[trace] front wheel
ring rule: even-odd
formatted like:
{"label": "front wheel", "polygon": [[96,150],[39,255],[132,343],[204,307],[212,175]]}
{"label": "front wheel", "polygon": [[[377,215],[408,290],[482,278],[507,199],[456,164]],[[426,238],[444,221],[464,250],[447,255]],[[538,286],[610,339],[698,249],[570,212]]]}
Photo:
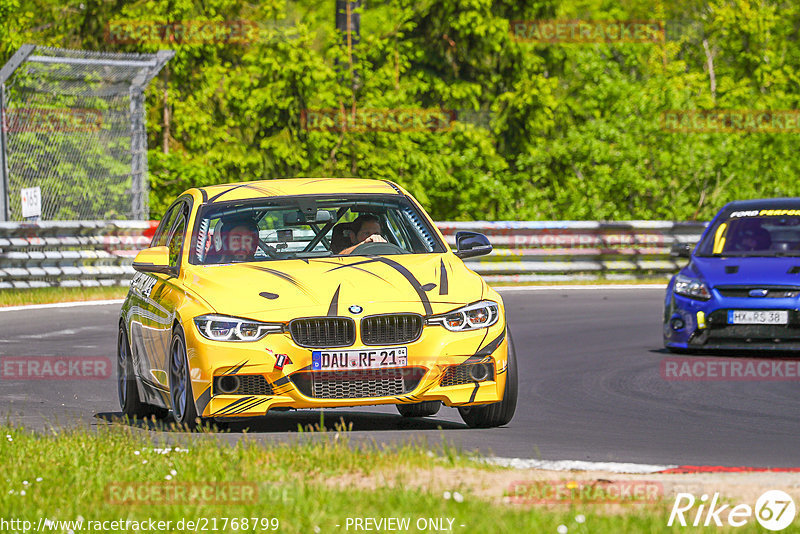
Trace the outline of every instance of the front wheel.
{"label": "front wheel", "polygon": [[510,422],[514,415],[517,403],[518,389],[518,375],[516,355],[512,338],[509,331],[507,330],[508,341],[507,374],[503,400],[492,404],[460,407],[458,409],[463,421],[472,428],[485,428],[505,425]]}
{"label": "front wheel", "polygon": [[141,401],[138,390],[134,373],[134,368],[126,329],[120,323],[118,334],[117,357],[117,380],[119,405],[124,415],[131,419],[142,419],[152,416],[163,418],[166,414],[165,409],[146,404]]}
{"label": "front wheel", "polygon": [[193,429],[198,425],[198,416],[193,396],[184,334],[181,326],[176,326],[170,347],[169,378],[170,397],[173,419],[178,425]]}
{"label": "front wheel", "polygon": [[404,417],[423,417],[436,415],[441,407],[441,401],[424,401],[419,403],[407,404],[400,404],[396,405],[399,413]]}

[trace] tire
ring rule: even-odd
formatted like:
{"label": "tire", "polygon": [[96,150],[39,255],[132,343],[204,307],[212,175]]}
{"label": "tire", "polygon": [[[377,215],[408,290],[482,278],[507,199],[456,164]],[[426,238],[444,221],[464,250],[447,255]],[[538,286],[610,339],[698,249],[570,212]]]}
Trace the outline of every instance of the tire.
{"label": "tire", "polygon": [[516,356],[513,341],[509,330],[507,328],[508,344],[508,367],[503,400],[492,404],[461,407],[457,408],[463,420],[470,428],[485,428],[501,426],[507,424],[512,420],[516,408],[518,393],[518,373]]}
{"label": "tire", "polygon": [[676,354],[691,354],[692,352],[691,350],[683,348],[679,348],[667,346],[664,347],[671,353]]}
{"label": "tire", "polygon": [[197,427],[199,421],[192,391],[184,333],[180,326],[175,326],[169,352],[169,394],[173,419],[177,425],[191,430]]}
{"label": "tire", "polygon": [[117,375],[118,397],[120,407],[124,415],[131,419],[142,419],[152,416],[163,419],[168,414],[167,410],[143,403],[139,397],[127,333],[124,326],[120,324],[118,333],[117,356]]}
{"label": "tire", "polygon": [[398,412],[404,417],[424,417],[436,415],[439,411],[441,406],[441,401],[424,401],[419,403],[409,404],[400,404],[396,405]]}

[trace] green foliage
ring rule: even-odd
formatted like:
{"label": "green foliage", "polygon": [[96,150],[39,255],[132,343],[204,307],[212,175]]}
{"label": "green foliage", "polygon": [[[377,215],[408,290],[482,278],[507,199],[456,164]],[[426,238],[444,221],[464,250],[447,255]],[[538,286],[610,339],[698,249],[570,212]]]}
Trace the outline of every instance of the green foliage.
{"label": "green foliage", "polygon": [[[12,21],[0,29],[0,59],[6,59],[23,42],[106,50],[152,52],[167,45],[156,43],[123,44],[106,42],[102,33],[109,21],[252,20],[260,26],[251,44],[172,43],[176,56],[147,92],[152,217],[159,217],[172,198],[189,187],[237,181],[302,176],[351,176],[394,180],[410,190],[437,219],[707,219],[725,202],[741,198],[800,195],[797,133],[671,133],[661,128],[661,114],[668,110],[738,109],[779,110],[798,109],[800,97],[800,6],[787,0],[684,0],[680,2],[579,0],[575,1],[448,0],[364,2],[360,42],[350,57],[334,27],[333,2],[318,0],[206,0],[89,0],[62,5],[45,0],[0,0],[0,19]],[[516,41],[510,31],[510,20],[668,20],[666,41],[658,43],[533,43]],[[449,129],[430,131],[321,131],[305,129],[300,115],[303,109],[352,109],[424,109],[455,111],[459,119]],[[170,113],[167,154],[164,150],[164,89]]]}

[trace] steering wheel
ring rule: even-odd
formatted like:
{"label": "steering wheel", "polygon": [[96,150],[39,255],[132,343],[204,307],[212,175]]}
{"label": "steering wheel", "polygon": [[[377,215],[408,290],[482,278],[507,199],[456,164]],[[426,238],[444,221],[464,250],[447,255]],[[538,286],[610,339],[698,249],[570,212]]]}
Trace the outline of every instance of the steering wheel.
{"label": "steering wheel", "polygon": [[351,255],[383,255],[404,254],[408,253],[406,250],[399,246],[388,242],[367,242],[359,245],[354,249],[352,250]]}

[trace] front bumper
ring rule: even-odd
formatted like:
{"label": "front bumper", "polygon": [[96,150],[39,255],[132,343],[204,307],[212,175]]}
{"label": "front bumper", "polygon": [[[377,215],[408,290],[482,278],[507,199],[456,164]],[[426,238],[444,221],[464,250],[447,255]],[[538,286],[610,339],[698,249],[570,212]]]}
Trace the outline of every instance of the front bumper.
{"label": "front bumper", "polygon": [[[325,372],[311,371],[313,349],[296,346],[289,334],[272,334],[257,342],[245,343],[209,341],[199,335],[193,325],[185,325],[187,350],[198,414],[212,418],[264,416],[272,408],[326,408],[409,403],[437,400],[449,406],[460,406],[498,402],[503,398],[507,367],[507,339],[505,335],[505,322],[501,320],[487,330],[468,332],[450,332],[440,326],[426,326],[421,337],[416,341],[402,345],[408,348],[408,366],[400,369]],[[454,372],[455,366],[483,364],[491,371],[483,381],[463,383],[464,372]],[[247,387],[231,395],[220,392],[219,381],[223,375],[236,375],[241,383],[247,381]],[[282,354],[288,358],[282,368],[276,367]],[[362,345],[355,344],[347,350],[361,349]]]}
{"label": "front bumper", "polygon": [[[707,301],[699,301],[670,293],[666,301],[663,328],[664,343],[666,347],[682,349],[775,350],[800,350],[800,304],[796,298],[727,298],[719,296],[716,291],[712,291],[712,298]],[[760,311],[781,310],[788,311],[788,325],[745,325],[728,323],[728,310],[756,310]]]}

